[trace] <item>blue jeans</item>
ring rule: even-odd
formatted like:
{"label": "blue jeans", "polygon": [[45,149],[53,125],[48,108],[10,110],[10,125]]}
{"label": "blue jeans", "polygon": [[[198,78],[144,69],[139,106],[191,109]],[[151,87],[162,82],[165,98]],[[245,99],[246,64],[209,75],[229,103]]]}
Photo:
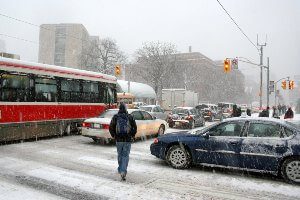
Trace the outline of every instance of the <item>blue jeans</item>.
{"label": "blue jeans", "polygon": [[127,173],[127,168],[129,160],[129,156],[131,147],[131,142],[116,142],[118,157],[118,172],[121,173]]}

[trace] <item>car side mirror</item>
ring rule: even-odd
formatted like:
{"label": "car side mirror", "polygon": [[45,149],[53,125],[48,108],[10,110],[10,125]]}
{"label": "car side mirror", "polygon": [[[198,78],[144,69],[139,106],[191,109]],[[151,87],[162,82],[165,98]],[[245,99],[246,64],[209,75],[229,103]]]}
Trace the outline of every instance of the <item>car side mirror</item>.
{"label": "car side mirror", "polygon": [[209,137],[209,131],[204,134],[203,133],[203,137],[206,139],[209,139],[210,135]]}
{"label": "car side mirror", "polygon": [[158,118],[156,116],[152,116],[154,121],[156,119]]}

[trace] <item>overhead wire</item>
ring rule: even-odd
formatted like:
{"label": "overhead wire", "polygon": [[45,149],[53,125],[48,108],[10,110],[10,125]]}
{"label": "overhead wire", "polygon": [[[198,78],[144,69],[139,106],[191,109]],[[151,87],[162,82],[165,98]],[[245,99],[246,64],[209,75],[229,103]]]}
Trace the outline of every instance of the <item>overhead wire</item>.
{"label": "overhead wire", "polygon": [[241,32],[253,46],[259,51],[259,49],[250,39],[246,34],[237,23],[225,8],[220,2],[219,0],[216,1],[219,3],[219,4],[229,17],[234,23]]}
{"label": "overhead wire", "polygon": [[38,45],[39,45],[39,43],[29,40],[21,38],[14,36],[9,35],[0,33],[0,36],[3,36],[16,39],[28,42]]}
{"label": "overhead wire", "polygon": [[[13,17],[0,13],[0,16],[11,19],[12,20],[13,20],[23,23],[36,27],[40,29],[40,28],[48,31],[54,32],[56,31],[42,26],[40,26],[36,24],[23,20]],[[86,42],[91,42],[88,40],[86,40],[75,36],[71,34],[63,33],[62,34],[62,35],[72,37],[72,38],[80,40]]]}

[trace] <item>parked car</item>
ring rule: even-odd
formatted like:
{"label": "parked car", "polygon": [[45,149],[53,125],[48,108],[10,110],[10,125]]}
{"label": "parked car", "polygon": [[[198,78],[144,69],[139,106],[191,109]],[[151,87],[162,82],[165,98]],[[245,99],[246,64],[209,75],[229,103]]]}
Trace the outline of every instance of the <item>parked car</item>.
{"label": "parked car", "polygon": [[203,126],[205,125],[205,121],[202,114],[195,108],[191,107],[178,107],[173,109],[171,114],[169,116],[168,121],[169,127],[178,127],[191,128],[191,129],[197,126]]}
{"label": "parked car", "polygon": [[223,113],[221,109],[220,110],[216,104],[200,104],[195,107],[195,108],[202,113],[203,116],[206,121],[214,121],[216,119],[222,120],[223,118]]}
{"label": "parked car", "polygon": [[[104,141],[109,142],[113,140],[109,132],[109,125],[113,116],[120,111],[117,109],[109,109],[99,116],[100,117],[86,119],[83,123],[82,128],[82,134],[83,136],[92,138],[95,142]],[[157,119],[147,112],[135,109],[128,109],[128,113],[132,115],[136,121],[137,127],[137,131],[136,138],[144,137],[150,135],[163,135],[167,127],[167,122],[161,119]]]}
{"label": "parked car", "polygon": [[196,164],[229,168],[269,173],[276,175],[281,174],[286,181],[294,183],[300,183],[300,129],[295,126],[290,122],[272,118],[258,118],[246,117],[244,118],[231,118],[204,128],[200,130],[186,131],[176,134],[169,134],[156,138],[150,147],[151,153],[157,157],[167,161],[172,167],[180,169],[189,167],[192,164]]}
{"label": "parked car", "polygon": [[158,119],[161,119],[167,121],[168,117],[168,116],[164,111],[159,105],[147,105],[145,106],[140,106],[140,109],[143,110],[147,111],[148,112],[153,116],[154,116]]}

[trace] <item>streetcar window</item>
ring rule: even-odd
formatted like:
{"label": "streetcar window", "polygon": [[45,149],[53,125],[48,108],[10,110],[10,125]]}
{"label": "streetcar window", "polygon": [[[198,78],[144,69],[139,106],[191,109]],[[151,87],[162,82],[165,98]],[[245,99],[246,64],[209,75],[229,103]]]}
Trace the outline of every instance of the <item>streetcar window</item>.
{"label": "streetcar window", "polygon": [[57,101],[57,85],[56,80],[52,79],[44,78],[37,78],[36,77],[35,82],[36,102],[53,102]]}
{"label": "streetcar window", "polygon": [[30,88],[29,83],[29,79],[30,78],[25,75],[5,74],[4,73],[1,77],[1,82],[0,80],[1,86],[1,95],[0,97],[1,101],[20,102],[24,102],[29,101],[29,94]]}
{"label": "streetcar window", "polygon": [[105,98],[106,96],[105,100],[105,103],[115,103],[116,101],[116,97],[115,88],[113,84],[106,84],[106,88],[105,93],[106,93]]}
{"label": "streetcar window", "polygon": [[99,88],[97,83],[95,82],[84,82],[82,83],[83,85],[83,89],[82,98],[83,102],[89,102],[94,103],[99,102]]}
{"label": "streetcar window", "polygon": [[78,80],[74,80],[70,79],[68,80],[62,80],[61,83],[61,89],[62,93],[61,97],[62,102],[80,102],[81,97],[80,90],[80,81]]}

